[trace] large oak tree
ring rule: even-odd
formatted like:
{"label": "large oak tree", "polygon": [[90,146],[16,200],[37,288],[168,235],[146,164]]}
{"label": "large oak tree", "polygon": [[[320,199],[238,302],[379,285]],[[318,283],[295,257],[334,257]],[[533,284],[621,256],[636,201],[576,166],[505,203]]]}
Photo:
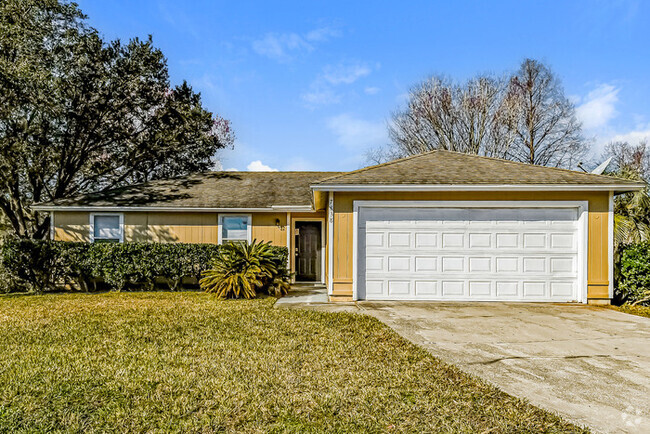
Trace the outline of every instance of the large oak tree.
{"label": "large oak tree", "polygon": [[96,30],[87,25],[86,18],[75,4],[51,0],[3,0],[0,4],[0,209],[16,236],[43,238],[48,232],[49,216],[32,211],[31,204],[158,178],[178,176],[212,168],[217,150],[232,145],[233,137],[229,122],[203,108],[200,96],[187,83],[171,86],[166,61],[161,51],[154,47],[151,40],[103,41]]}

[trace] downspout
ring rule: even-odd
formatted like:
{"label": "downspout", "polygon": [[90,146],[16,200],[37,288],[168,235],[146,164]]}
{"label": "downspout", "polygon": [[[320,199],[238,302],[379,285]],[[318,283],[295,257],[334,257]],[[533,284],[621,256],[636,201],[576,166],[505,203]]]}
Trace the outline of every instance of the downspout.
{"label": "downspout", "polygon": [[54,211],[50,211],[50,231],[49,229],[50,240],[54,241],[55,239],[55,234],[54,215]]}
{"label": "downspout", "polygon": [[609,195],[608,218],[608,277],[609,283],[608,294],[611,302],[614,296],[614,192],[610,190]]}
{"label": "downspout", "polygon": [[[291,267],[292,265],[292,259],[291,236],[291,229],[292,225],[291,220],[291,212],[286,212],[286,223],[285,227],[286,233],[286,246],[288,251],[287,262],[287,267],[290,273],[293,271]],[[293,282],[293,276],[292,279]]]}
{"label": "downspout", "polygon": [[328,266],[327,281],[328,295],[332,296],[333,290],[333,246],[334,216],[334,192],[329,190],[328,195],[327,218],[328,229],[327,229],[328,243],[327,241]]}

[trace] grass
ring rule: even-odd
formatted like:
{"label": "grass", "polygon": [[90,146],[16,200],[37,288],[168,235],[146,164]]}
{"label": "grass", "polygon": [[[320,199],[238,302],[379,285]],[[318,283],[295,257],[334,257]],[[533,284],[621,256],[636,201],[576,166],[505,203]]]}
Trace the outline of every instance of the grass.
{"label": "grass", "polygon": [[624,305],[620,306],[608,305],[606,307],[611,309],[630,314],[646,317],[650,318],[650,306],[638,306]]}
{"label": "grass", "polygon": [[442,363],[374,319],[360,315],[272,309],[273,298],[244,301],[223,301],[205,293],[177,293],[65,294],[38,296],[0,297],[0,432],[27,431],[205,432],[224,431],[255,432],[459,432],[582,431],[558,417],[506,394]]}

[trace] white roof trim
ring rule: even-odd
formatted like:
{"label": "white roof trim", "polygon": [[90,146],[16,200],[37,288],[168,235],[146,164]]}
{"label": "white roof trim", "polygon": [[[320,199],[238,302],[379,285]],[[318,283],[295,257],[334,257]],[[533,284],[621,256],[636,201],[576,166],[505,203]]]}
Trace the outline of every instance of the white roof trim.
{"label": "white roof trim", "polygon": [[414,184],[388,184],[382,185],[372,184],[330,185],[332,184],[317,185],[311,185],[312,189],[318,191],[495,191],[602,191],[633,191],[645,188],[645,184],[532,184],[528,185],[524,184]]}
{"label": "white roof trim", "polygon": [[309,205],[301,206],[281,205],[273,205],[270,207],[274,210],[289,211],[297,210],[295,211],[306,210],[311,210],[313,206]]}
{"label": "white roof trim", "polygon": [[117,212],[214,212],[231,213],[235,212],[239,213],[262,212],[285,212],[289,211],[298,212],[309,212],[314,211],[310,205],[302,206],[274,206],[267,208],[212,208],[190,207],[175,207],[135,206],[131,207],[125,206],[67,206],[45,205],[37,205],[30,207],[36,211],[60,211]]}

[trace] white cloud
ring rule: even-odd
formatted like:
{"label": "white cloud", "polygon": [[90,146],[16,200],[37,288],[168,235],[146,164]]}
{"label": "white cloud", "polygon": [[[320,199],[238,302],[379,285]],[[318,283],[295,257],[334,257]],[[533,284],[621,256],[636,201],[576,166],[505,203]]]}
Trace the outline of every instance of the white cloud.
{"label": "white cloud", "polygon": [[352,64],[339,64],[334,66],[330,65],[326,66],[322,75],[322,79],[333,85],[346,84],[351,84],[361,78],[370,74],[371,70],[368,66],[358,63],[354,63]]}
{"label": "white cloud", "polygon": [[324,42],[334,37],[339,37],[341,33],[338,29],[326,26],[327,27],[322,27],[308,32],[305,36],[306,39],[313,42]]}
{"label": "white cloud", "polygon": [[285,62],[289,61],[295,56],[299,54],[314,51],[316,43],[324,42],[331,38],[340,35],[336,30],[328,27],[315,29],[303,35],[296,33],[268,33],[262,38],[252,42],[252,47],[255,52],[261,55],[280,62]]}
{"label": "white cloud", "polygon": [[611,84],[600,84],[594,88],[585,97],[573,96],[569,98],[577,104],[576,115],[581,122],[586,133],[592,137],[596,153],[602,151],[607,144],[613,142],[627,142],[631,144],[637,144],[643,141],[650,141],[650,125],[642,115],[630,115],[619,121],[612,121],[620,115],[616,109],[619,99],[619,93],[621,88]]}
{"label": "white cloud", "polygon": [[300,97],[308,106],[312,107],[320,105],[337,104],[341,99],[341,95],[337,93],[332,89],[326,86],[324,86],[318,83],[314,83],[310,88],[310,90],[301,94]]}
{"label": "white cloud", "polygon": [[380,88],[376,87],[369,86],[365,88],[364,91],[367,95],[373,95],[377,94],[380,90]]}
{"label": "white cloud", "polygon": [[650,143],[650,124],[638,124],[635,128],[628,130],[609,131],[595,136],[594,149],[595,153],[600,153],[605,149],[606,145],[612,142],[626,142],[632,145],[635,145],[645,141]]}
{"label": "white cloud", "polygon": [[623,142],[627,142],[631,144],[637,144],[643,141],[647,141],[650,142],[650,125],[645,125],[638,129],[630,131],[623,133],[619,133],[614,135],[606,141],[608,142],[606,143],[619,141]]}
{"label": "white cloud", "polygon": [[272,168],[270,166],[263,164],[261,160],[256,160],[254,161],[253,161],[247,165],[247,170],[250,171],[267,172],[271,172],[278,171],[278,169]]}
{"label": "white cloud", "polygon": [[610,84],[602,84],[587,94],[582,103],[577,107],[576,112],[578,118],[582,123],[585,130],[593,130],[606,127],[610,120],[617,116],[617,112],[615,106],[618,101],[618,94],[620,89]]}
{"label": "white cloud", "polygon": [[293,54],[297,52],[312,51],[314,47],[299,35],[294,33],[279,34],[273,33],[268,33],[261,39],[252,42],[252,46],[254,51],[259,54],[270,58],[277,61],[287,61],[291,59]]}
{"label": "white cloud", "polygon": [[368,148],[384,145],[388,140],[386,125],[382,122],[374,122],[356,118],[349,114],[342,114],[328,119],[327,124],[328,128],[337,136],[337,142],[342,145],[348,148],[358,150],[364,150]]}
{"label": "white cloud", "polygon": [[370,74],[373,70],[365,64],[357,62],[352,63],[340,63],[336,65],[327,65],[311,84],[310,89],[300,95],[301,99],[311,108],[320,105],[334,104],[340,102],[342,96],[341,92],[336,92],[335,89],[340,86],[352,84],[361,78]]}

